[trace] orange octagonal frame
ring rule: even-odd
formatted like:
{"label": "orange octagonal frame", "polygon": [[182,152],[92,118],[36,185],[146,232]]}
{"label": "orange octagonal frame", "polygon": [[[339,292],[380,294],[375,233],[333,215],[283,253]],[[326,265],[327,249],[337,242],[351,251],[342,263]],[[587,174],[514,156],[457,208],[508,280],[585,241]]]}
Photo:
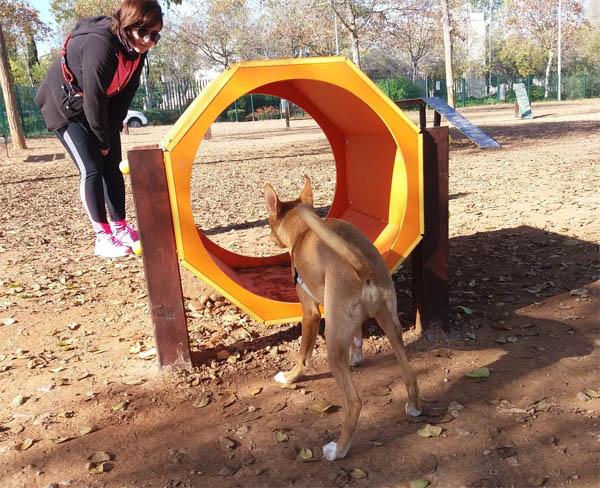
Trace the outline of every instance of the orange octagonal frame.
{"label": "orange octagonal frame", "polygon": [[187,268],[257,320],[267,323],[289,322],[301,318],[301,309],[294,292],[289,269],[288,254],[266,257],[253,257],[236,254],[220,247],[208,239],[196,225],[192,212],[190,189],[193,163],[203,137],[215,119],[238,98],[249,93],[274,95],[288,100],[303,108],[319,125],[330,143],[336,164],[336,190],[328,216],[347,220],[362,230],[380,251],[390,271],[395,271],[421,239],[423,228],[422,136],[416,125],[365,75],[350,61],[342,57],[244,62],[231,67],[209,85],[189,107],[161,141],[169,189],[178,257]]}

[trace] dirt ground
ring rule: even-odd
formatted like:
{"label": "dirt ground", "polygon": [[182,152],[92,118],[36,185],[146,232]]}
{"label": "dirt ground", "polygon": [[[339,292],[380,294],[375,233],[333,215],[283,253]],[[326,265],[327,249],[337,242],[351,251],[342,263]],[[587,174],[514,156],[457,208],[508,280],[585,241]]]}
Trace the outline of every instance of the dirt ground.
{"label": "dirt ground", "polygon": [[[190,336],[196,365],[193,371],[158,371],[141,259],[104,260],[93,256],[93,236],[78,199],[78,173],[54,138],[30,139],[27,153],[0,151],[0,487],[343,487],[388,487],[429,486],[442,488],[557,487],[600,487],[600,197],[600,101],[534,104],[534,120],[515,121],[512,106],[463,111],[503,145],[501,150],[481,151],[453,130],[450,163],[450,267],[451,333],[433,329],[419,337],[409,330],[405,335],[412,364],[417,372],[428,415],[411,422],[404,416],[405,391],[387,341],[373,324],[364,327],[366,364],[352,373],[364,405],[350,455],[334,464],[323,459],[321,446],[337,437],[343,413],[340,408],[323,409],[320,400],[341,405],[341,396],[327,367],[323,338],[319,336],[314,360],[297,389],[282,389],[271,380],[280,369],[290,367],[299,345],[299,325],[262,327],[181,269]],[[261,193],[267,179],[287,198],[298,193],[305,172],[315,181],[316,207],[327,207],[333,197],[335,177],[331,151],[319,128],[311,120],[294,121],[288,131],[281,121],[214,125],[212,141],[203,142],[191,182],[196,223],[219,245],[244,254],[271,254]],[[402,307],[401,319],[407,330],[411,328],[410,270],[404,266],[394,277]],[[158,142],[168,127],[135,128],[123,139],[125,147]],[[464,374],[481,367],[489,367],[489,377],[471,378]],[[443,429],[429,429],[430,438],[418,434],[426,424]]]}

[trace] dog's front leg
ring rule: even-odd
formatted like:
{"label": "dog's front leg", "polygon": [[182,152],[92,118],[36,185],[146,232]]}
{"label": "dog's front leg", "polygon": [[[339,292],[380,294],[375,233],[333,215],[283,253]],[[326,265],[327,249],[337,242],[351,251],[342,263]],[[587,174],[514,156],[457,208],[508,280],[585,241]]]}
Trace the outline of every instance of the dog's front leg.
{"label": "dog's front leg", "polygon": [[307,362],[311,355],[315,344],[319,328],[320,318],[321,318],[318,304],[312,301],[304,300],[302,302],[303,315],[302,322],[302,335],[300,348],[294,368],[288,372],[280,371],[275,375],[274,380],[279,383],[286,384],[291,384],[297,381],[306,366]]}

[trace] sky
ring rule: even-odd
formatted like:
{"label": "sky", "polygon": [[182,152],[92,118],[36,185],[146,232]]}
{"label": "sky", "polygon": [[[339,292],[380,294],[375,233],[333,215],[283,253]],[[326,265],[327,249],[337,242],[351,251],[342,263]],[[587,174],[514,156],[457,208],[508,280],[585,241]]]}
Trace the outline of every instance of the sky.
{"label": "sky", "polygon": [[[41,20],[51,27],[54,27],[53,17],[50,12],[50,0],[29,0],[30,5],[35,8],[40,12]],[[49,52],[52,47],[58,47],[59,42],[52,38],[52,37],[47,40],[38,42],[38,51],[39,55],[43,55]],[[593,2],[600,1],[600,0],[583,0],[584,8],[589,8]]]}
{"label": "sky", "polygon": [[[40,12],[40,16],[42,21],[51,27],[54,27],[53,18],[50,12],[50,0],[29,0],[29,4]],[[37,42],[38,53],[40,56],[45,54],[49,52],[51,47],[54,44],[51,39],[46,40]]]}

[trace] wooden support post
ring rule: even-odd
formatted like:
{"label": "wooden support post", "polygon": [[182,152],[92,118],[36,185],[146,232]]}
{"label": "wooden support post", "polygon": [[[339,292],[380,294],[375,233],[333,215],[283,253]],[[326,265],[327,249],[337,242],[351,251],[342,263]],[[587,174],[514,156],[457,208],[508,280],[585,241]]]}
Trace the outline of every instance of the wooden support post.
{"label": "wooden support post", "polygon": [[423,103],[419,105],[419,114],[420,128],[421,130],[425,129],[427,125],[426,118],[426,105],[427,104]]}
{"label": "wooden support post", "polygon": [[286,124],[286,128],[290,128],[290,114],[289,103],[290,102],[286,101],[284,112]]}
{"label": "wooden support post", "polygon": [[441,115],[439,112],[435,111],[434,114],[434,127],[440,127],[441,123]]}
{"label": "wooden support post", "polygon": [[423,129],[423,147],[424,159],[423,163],[424,199],[424,237],[412,254],[412,272],[413,300],[415,308],[415,323],[418,332],[437,323],[447,330],[449,326],[448,251],[448,179],[449,133],[448,126]]}
{"label": "wooden support post", "polygon": [[127,153],[133,194],[142,248],[144,269],[159,364],[164,366],[191,367],[189,342],[173,225],[171,209],[162,151],[158,146],[135,147]]}

